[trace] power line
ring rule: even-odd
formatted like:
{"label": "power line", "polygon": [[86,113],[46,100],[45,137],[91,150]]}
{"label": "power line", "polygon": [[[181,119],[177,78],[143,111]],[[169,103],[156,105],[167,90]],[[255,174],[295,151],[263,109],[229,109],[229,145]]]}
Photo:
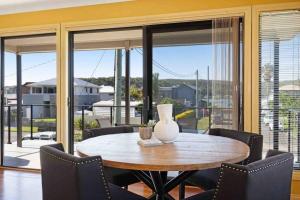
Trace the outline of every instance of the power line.
{"label": "power line", "polygon": [[[23,68],[22,71],[25,71],[33,69],[41,66],[44,65],[54,62],[56,59],[52,59],[47,61],[46,61],[42,63],[37,64],[26,68]],[[7,75],[4,77],[9,77],[14,75],[17,73],[12,73]]]}
{"label": "power line", "polygon": [[[164,66],[154,59],[152,59],[153,61],[153,65],[156,67],[169,74],[179,78],[186,77],[190,77],[195,75],[195,73],[187,74],[179,74],[171,70]],[[135,49],[139,54],[143,56],[143,54],[140,50],[136,49]]]}
{"label": "power line", "polygon": [[[100,65],[106,52],[106,50],[104,50],[102,54],[99,58],[95,67],[90,76],[90,78],[94,78],[93,77],[96,71]],[[87,82],[84,86],[84,88],[82,88],[81,93],[82,95],[83,91],[89,82]]]}

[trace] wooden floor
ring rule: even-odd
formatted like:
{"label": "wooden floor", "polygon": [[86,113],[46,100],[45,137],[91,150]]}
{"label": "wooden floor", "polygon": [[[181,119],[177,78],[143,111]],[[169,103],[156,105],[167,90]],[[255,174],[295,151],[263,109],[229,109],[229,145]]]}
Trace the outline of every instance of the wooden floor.
{"label": "wooden floor", "polygon": [[[9,170],[0,169],[0,200],[42,200],[42,196],[41,179],[40,173],[32,172]],[[140,183],[129,186],[129,190],[143,196],[148,196],[152,193],[148,188],[141,183]],[[186,192],[186,196],[190,196],[198,193],[202,191],[197,188],[188,187]],[[171,194],[174,198],[178,199],[178,189],[174,189]]]}

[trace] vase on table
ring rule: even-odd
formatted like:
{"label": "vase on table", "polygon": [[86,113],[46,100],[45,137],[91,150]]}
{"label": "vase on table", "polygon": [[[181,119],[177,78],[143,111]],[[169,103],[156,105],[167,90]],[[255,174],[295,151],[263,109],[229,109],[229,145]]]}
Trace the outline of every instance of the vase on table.
{"label": "vase on table", "polygon": [[178,125],[172,118],[173,105],[171,104],[159,104],[161,105],[157,105],[157,108],[159,116],[160,121],[157,122],[154,128],[154,135],[156,138],[164,143],[170,143],[174,141],[175,141],[179,134],[179,129]]}

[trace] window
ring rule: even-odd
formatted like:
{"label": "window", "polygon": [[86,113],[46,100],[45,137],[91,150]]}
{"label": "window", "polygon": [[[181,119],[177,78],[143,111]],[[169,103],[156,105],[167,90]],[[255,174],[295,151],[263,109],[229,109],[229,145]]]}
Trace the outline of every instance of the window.
{"label": "window", "polygon": [[44,88],[44,93],[47,93],[52,94],[56,93],[56,88],[54,87],[44,87],[43,90]]}
{"label": "window", "polygon": [[300,157],[300,11],[296,10],[289,11],[265,12],[260,15],[259,47],[260,79],[260,131],[264,136],[264,149],[265,153],[269,149],[278,149],[294,153],[295,159],[295,167],[299,167]]}
{"label": "window", "polygon": [[243,56],[242,49],[243,18],[235,17],[230,18],[221,18],[205,21],[177,24],[168,24],[149,27],[149,32],[152,33],[152,55],[148,59],[149,64],[148,68],[152,68],[151,78],[147,78],[152,82],[151,94],[153,102],[148,104],[153,106],[153,113],[150,117],[151,112],[146,113],[145,119],[149,118],[158,119],[158,115],[155,108],[157,104],[168,103],[173,104],[173,112],[174,116],[184,132],[188,132],[199,133],[204,132],[211,127],[217,128],[238,129],[242,129],[242,70],[243,66],[241,61]]}
{"label": "window", "polygon": [[37,94],[42,93],[42,88],[38,87],[32,87],[32,92],[33,94]]}

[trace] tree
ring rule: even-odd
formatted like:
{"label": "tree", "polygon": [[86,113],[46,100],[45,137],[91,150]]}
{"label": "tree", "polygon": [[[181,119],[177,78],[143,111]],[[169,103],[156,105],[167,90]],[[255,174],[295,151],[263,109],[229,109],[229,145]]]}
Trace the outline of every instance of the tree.
{"label": "tree", "polygon": [[175,111],[178,111],[175,113],[180,112],[181,112],[181,111],[184,107],[184,105],[180,103],[173,99],[166,97],[162,99],[161,99],[159,104],[172,104],[174,108]]}
{"label": "tree", "polygon": [[142,94],[143,96],[142,91],[143,90],[139,88],[135,85],[131,85],[130,88],[130,92],[129,90],[130,94],[130,97],[134,99],[135,100],[139,101],[142,100]]}
{"label": "tree", "polygon": [[266,87],[267,91],[266,90],[267,96],[267,101],[269,100],[270,86],[270,85],[273,75],[274,68],[273,65],[272,65],[268,63],[269,64],[266,64],[264,65],[262,70],[263,72],[263,78],[266,83]]}
{"label": "tree", "polygon": [[153,91],[153,97],[154,101],[158,101],[159,93],[159,73],[154,73],[153,76],[152,80],[153,84],[152,83]]}

